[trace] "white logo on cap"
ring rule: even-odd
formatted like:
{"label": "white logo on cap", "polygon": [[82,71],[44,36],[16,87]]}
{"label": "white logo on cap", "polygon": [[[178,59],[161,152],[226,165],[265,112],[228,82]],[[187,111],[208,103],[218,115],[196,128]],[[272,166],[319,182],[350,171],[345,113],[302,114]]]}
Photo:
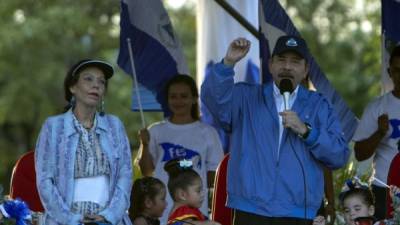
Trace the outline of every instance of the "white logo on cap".
{"label": "white logo on cap", "polygon": [[291,38],[286,42],[286,44],[287,46],[294,47],[298,46],[297,41],[295,39]]}

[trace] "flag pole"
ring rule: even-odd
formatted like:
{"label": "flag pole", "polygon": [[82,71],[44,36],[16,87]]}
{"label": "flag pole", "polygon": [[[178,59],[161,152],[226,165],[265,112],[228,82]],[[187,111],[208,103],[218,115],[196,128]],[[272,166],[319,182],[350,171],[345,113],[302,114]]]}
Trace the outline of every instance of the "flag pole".
{"label": "flag pole", "polygon": [[136,71],[134,63],[133,55],[132,51],[132,47],[130,38],[127,38],[127,41],[129,53],[131,66],[132,70],[132,74],[134,79],[134,84],[137,97],[138,101],[138,105],[140,113],[142,125],[142,128],[146,128],[146,127],[143,110],[139,89],[138,81],[137,80]]}
{"label": "flag pole", "polygon": [[259,39],[259,31],[235,9],[225,0],[216,0],[214,1],[218,4],[229,14],[246,29],[255,37],[258,39]]}

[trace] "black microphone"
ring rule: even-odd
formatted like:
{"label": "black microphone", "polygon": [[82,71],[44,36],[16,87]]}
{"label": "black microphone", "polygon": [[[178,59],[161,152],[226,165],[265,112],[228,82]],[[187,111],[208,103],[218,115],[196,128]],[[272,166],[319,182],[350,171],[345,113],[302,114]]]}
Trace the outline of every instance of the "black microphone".
{"label": "black microphone", "polygon": [[289,97],[290,95],[293,91],[293,85],[290,79],[282,79],[279,84],[280,93],[283,95],[284,103],[284,110],[289,110]]}

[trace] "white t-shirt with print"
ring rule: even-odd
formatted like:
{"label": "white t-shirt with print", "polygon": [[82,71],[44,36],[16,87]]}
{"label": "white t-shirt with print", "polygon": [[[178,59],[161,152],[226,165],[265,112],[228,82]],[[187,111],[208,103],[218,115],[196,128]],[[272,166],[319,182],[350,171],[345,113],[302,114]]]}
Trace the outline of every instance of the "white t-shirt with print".
{"label": "white t-shirt with print", "polygon": [[[208,201],[207,178],[207,171],[215,171],[223,156],[223,151],[217,131],[212,127],[199,121],[188,124],[174,124],[167,120],[152,124],[149,129],[150,137],[149,150],[152,156],[154,165],[155,167],[154,176],[163,181],[167,186],[168,180],[168,175],[164,168],[165,163],[174,158],[183,158],[190,159],[193,163],[193,168],[200,176],[203,182],[203,191],[205,199],[200,210],[204,215],[208,216]],[[166,224],[170,212],[173,205],[173,202],[168,192],[167,197],[167,207],[161,219],[160,217],[161,224]]]}
{"label": "white t-shirt with print", "polygon": [[[387,113],[389,118],[389,130],[378,146],[375,152],[373,162],[373,176],[384,182],[387,182],[387,177],[391,161],[398,152],[398,143],[400,140],[400,99],[396,98],[391,92],[381,96],[369,104],[364,111],[363,115],[356,131],[353,137],[353,141],[361,141],[371,136],[378,128],[378,117],[383,114]],[[380,186],[383,186],[374,180],[373,184]]]}

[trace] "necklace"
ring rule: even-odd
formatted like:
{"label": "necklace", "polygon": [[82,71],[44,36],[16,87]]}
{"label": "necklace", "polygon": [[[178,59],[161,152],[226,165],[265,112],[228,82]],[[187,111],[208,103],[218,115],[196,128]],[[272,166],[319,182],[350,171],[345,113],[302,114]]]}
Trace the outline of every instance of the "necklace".
{"label": "necklace", "polygon": [[82,123],[82,125],[85,129],[90,130],[92,128],[93,124],[91,123],[88,125]]}

